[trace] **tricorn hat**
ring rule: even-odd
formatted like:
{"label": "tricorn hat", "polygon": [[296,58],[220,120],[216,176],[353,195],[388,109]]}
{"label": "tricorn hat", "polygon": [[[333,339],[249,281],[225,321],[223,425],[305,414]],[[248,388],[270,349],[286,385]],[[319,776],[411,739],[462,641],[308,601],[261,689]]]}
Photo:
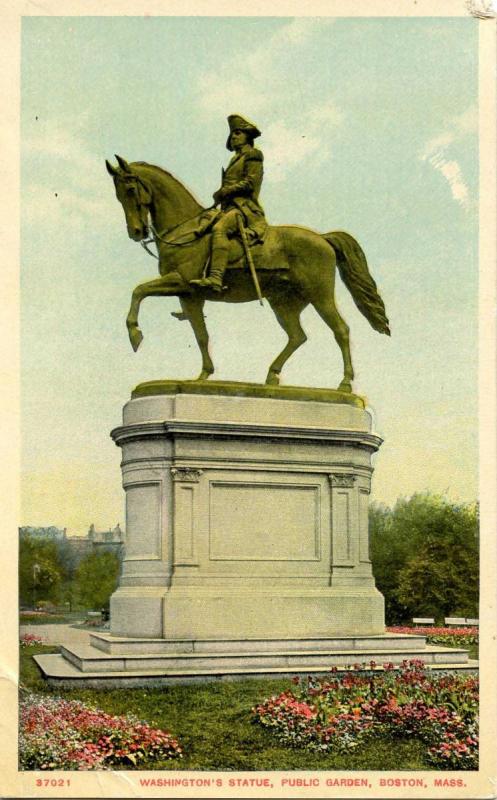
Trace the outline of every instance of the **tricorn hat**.
{"label": "tricorn hat", "polygon": [[230,144],[231,135],[233,131],[238,129],[247,132],[254,139],[261,135],[261,131],[257,127],[257,126],[240,115],[238,114],[233,114],[227,117],[230,130],[230,133],[227,140],[226,146],[228,150],[232,151],[233,149]]}

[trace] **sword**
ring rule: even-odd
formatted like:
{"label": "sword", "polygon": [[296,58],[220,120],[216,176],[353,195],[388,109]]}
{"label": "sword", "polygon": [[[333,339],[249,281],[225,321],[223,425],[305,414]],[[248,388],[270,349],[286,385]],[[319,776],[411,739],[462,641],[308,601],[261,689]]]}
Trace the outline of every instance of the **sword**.
{"label": "sword", "polygon": [[263,302],[262,295],[256,271],[248,243],[246,232],[241,214],[237,215],[237,220],[239,231],[243,246],[246,258],[254,285],[256,290],[260,305],[263,306]]}

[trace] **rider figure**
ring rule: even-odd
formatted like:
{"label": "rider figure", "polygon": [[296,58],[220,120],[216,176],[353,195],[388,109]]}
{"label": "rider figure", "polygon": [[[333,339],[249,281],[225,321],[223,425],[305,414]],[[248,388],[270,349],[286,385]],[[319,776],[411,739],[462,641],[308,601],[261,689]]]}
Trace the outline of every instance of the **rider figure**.
{"label": "rider figure", "polygon": [[220,292],[223,288],[223,278],[228,262],[229,240],[239,233],[239,219],[240,217],[252,241],[262,241],[267,226],[263,210],[258,201],[263,175],[263,155],[261,151],[253,147],[253,140],[262,134],[255,125],[239,115],[229,115],[228,120],[230,132],[226,146],[228,150],[235,152],[226,170],[222,170],[222,185],[213,195],[215,205],[220,204],[221,212],[212,229],[210,272],[210,277],[189,281],[193,284]]}

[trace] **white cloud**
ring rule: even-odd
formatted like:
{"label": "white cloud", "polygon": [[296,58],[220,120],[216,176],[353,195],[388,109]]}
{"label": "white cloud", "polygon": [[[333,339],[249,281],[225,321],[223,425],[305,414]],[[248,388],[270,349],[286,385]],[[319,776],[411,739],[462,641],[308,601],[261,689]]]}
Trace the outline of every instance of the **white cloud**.
{"label": "white cloud", "polygon": [[472,133],[478,131],[478,108],[476,104],[471,106],[463,113],[453,118],[452,122],[456,130],[463,135],[467,133]]}
{"label": "white cloud", "polygon": [[[270,39],[265,41],[248,54],[244,61],[244,71],[248,70],[249,74],[263,80],[280,66],[281,61],[292,60],[297,57],[296,51],[298,47],[305,44],[315,31],[322,30],[324,26],[329,27],[334,23],[333,19],[301,18],[294,19],[278,30]],[[236,63],[239,64],[239,58]]]}
{"label": "white cloud", "polygon": [[229,107],[248,116],[272,107],[277,94],[292,85],[292,70],[299,57],[299,49],[305,45],[314,32],[318,32],[333,25],[334,18],[296,18],[279,29],[269,38],[256,45],[242,57],[238,54],[232,59],[220,64],[209,73],[203,74],[198,83],[198,100],[201,111],[206,116],[217,115],[219,107]]}
{"label": "white cloud", "polygon": [[452,132],[445,132],[428,141],[423,149],[421,157],[422,160],[426,160],[444,151],[448,146],[454,142],[455,138],[455,134]]}
{"label": "white cloud", "polygon": [[343,119],[343,114],[332,101],[320,106],[314,109],[308,114],[308,119],[315,128],[322,125],[333,125],[331,126],[339,125]]}
{"label": "white cloud", "polygon": [[448,184],[453,198],[461,207],[467,210],[472,206],[468,188],[459,163],[453,156],[453,149],[468,135],[478,130],[478,109],[474,104],[461,114],[454,117],[449,121],[446,129],[426,143],[419,156],[421,160],[428,163],[445,178]]}
{"label": "white cloud", "polygon": [[330,102],[304,117],[300,116],[298,121],[291,126],[282,121],[276,121],[268,125],[264,132],[264,152],[267,157],[267,182],[279,182],[285,179],[288,172],[294,167],[311,158],[322,160],[330,155],[330,128],[340,124],[342,116],[331,101]]}
{"label": "white cloud", "polygon": [[206,116],[218,115],[220,107],[229,109],[234,113],[241,113],[249,118],[256,118],[261,111],[266,107],[267,103],[264,91],[261,87],[256,87],[252,81],[246,77],[239,77],[226,74],[220,76],[217,72],[204,74],[198,82],[200,111]]}
{"label": "white cloud", "polygon": [[24,189],[22,208],[23,220],[29,224],[39,224],[46,226],[49,220],[51,228],[58,227],[62,230],[72,227],[83,229],[87,228],[90,221],[93,226],[100,224],[109,225],[108,221],[115,207],[118,208],[116,201],[112,202],[112,192],[107,200],[101,192],[86,196],[82,193],[77,193],[64,183],[57,187],[58,191],[39,183],[31,183]]}
{"label": "white cloud", "polygon": [[[331,26],[335,20],[327,18],[295,18],[245,55],[241,70],[239,56],[209,73],[202,75],[198,85],[198,101],[202,115],[210,117],[219,113],[219,108],[227,108],[257,122],[263,127],[264,149],[268,166],[266,177],[267,182],[280,182],[291,168],[311,159],[322,158],[329,153],[329,129],[340,124],[343,116],[330,97],[323,97],[317,109],[315,93],[311,97],[298,82],[298,71],[293,68],[313,34]],[[299,95],[299,104],[295,106],[295,94]],[[263,126],[264,117],[272,121]]]}
{"label": "white cloud", "polygon": [[453,198],[462,205],[466,205],[468,201],[468,189],[464,181],[459,164],[455,161],[442,161],[442,163],[437,167],[450,185]]}
{"label": "white cloud", "polygon": [[308,39],[317,28],[321,28],[325,25],[329,26],[334,23],[334,19],[317,18],[309,17],[296,17],[289,23],[274,34],[270,43],[271,47],[275,49],[279,47],[285,48],[290,45],[298,44]]}
{"label": "white cloud", "polygon": [[48,214],[52,222],[68,225],[83,226],[90,220],[93,225],[104,222],[115,203],[112,190],[104,191],[110,179],[106,175],[104,162],[99,153],[90,151],[79,131],[55,123],[51,120],[37,122],[23,142],[23,158],[29,165],[31,174],[36,173],[39,178],[26,187],[23,193],[23,218],[31,223],[46,222]]}
{"label": "white cloud", "polygon": [[276,122],[269,125],[265,132],[264,150],[268,166],[266,172],[268,182],[279,182],[283,180],[290,169],[318,152],[321,144],[319,139],[312,135],[306,135],[286,126],[284,122]]}

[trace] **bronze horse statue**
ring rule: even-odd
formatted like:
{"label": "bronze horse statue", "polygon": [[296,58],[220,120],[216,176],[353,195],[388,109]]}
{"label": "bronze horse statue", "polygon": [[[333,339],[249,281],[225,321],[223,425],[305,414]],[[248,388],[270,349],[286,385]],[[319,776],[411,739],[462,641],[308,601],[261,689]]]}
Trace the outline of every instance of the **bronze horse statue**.
{"label": "bronze horse statue", "polygon": [[[171,174],[159,167],[143,162],[127,162],[117,155],[118,168],[106,161],[107,169],[114,181],[117,198],[123,207],[129,238],[144,243],[154,240],[157,245],[160,277],[138,285],[134,290],[126,323],[132,347],[136,351],[144,337],[137,323],[140,304],[147,296],[179,296],[183,314],[175,315],[189,320],[202,355],[202,370],[197,380],[205,380],[215,371],[208,349],[208,335],[203,312],[204,301],[238,303],[258,300],[258,295],[251,273],[246,267],[241,242],[232,240],[226,290],[221,293],[190,285],[190,281],[201,276],[209,256],[209,234],[199,235],[212,210],[202,208],[189,191]],[[356,305],[376,331],[390,335],[384,304],[371,277],[363,251],[353,237],[344,232],[318,233],[300,226],[269,226],[263,244],[251,247],[261,291],[288,337],[288,342],[269,367],[266,384],[278,384],[281,370],[288,359],[307,339],[300,322],[300,314],[311,303],[333,333],[342,353],[344,371],[338,390],[351,392],[354,375],[349,344],[349,329],[337,310],[334,297],[335,267],[351,293]],[[149,241],[149,230],[153,235]]]}

